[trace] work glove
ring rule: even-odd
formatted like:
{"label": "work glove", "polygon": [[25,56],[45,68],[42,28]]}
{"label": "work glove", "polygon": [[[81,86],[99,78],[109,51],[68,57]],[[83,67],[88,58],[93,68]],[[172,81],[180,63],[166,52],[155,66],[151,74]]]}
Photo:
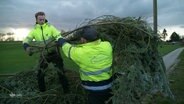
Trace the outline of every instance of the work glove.
{"label": "work glove", "polygon": [[62,47],[66,41],[65,39],[61,38],[59,38],[57,42],[58,46],[61,46]]}
{"label": "work glove", "polygon": [[32,56],[33,54],[33,48],[32,47],[28,47],[27,46],[26,51],[29,56]]}

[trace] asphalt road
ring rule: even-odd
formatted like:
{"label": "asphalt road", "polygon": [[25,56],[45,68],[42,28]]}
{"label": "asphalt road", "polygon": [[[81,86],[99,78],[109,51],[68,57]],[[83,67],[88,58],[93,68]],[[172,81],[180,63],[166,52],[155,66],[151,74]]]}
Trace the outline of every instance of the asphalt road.
{"label": "asphalt road", "polygon": [[171,52],[163,57],[163,60],[166,67],[166,70],[168,70],[178,61],[178,57],[184,48],[183,46],[183,48],[179,48]]}

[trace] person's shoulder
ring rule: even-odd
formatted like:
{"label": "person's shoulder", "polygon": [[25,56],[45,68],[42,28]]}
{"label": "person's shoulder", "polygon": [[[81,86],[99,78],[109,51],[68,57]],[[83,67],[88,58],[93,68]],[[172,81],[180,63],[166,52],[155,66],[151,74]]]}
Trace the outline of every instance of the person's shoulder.
{"label": "person's shoulder", "polygon": [[101,43],[111,46],[111,43],[108,41],[101,41]]}
{"label": "person's shoulder", "polygon": [[110,44],[110,42],[106,40],[101,40],[101,39],[99,40],[103,43]]}
{"label": "person's shoulder", "polygon": [[31,29],[30,27],[30,32],[35,31],[37,27],[36,28],[36,23]]}
{"label": "person's shoulder", "polygon": [[49,23],[44,23],[48,26],[53,26]]}
{"label": "person's shoulder", "polygon": [[30,27],[30,32],[28,33],[35,33],[33,32],[37,31],[37,28],[38,30],[40,26],[38,25],[40,24],[35,24],[31,29]]}
{"label": "person's shoulder", "polygon": [[51,25],[53,24],[46,22],[48,23],[44,23],[49,27],[54,27],[54,25]]}
{"label": "person's shoulder", "polygon": [[40,27],[39,24],[35,24],[33,28],[31,29],[34,30]]}

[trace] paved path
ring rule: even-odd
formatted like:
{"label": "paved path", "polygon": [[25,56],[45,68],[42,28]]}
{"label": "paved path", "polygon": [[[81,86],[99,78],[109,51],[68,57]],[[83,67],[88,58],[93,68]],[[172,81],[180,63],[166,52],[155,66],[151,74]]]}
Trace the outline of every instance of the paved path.
{"label": "paved path", "polygon": [[177,59],[180,54],[184,48],[183,46],[183,48],[179,48],[171,52],[163,57],[163,60],[166,67],[166,70],[170,69],[175,63],[176,61],[177,63]]}

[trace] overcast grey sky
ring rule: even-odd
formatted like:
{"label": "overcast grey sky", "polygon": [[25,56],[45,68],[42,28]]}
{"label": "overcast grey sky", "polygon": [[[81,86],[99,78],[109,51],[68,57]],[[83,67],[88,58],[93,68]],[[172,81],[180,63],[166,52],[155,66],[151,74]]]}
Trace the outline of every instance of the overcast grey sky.
{"label": "overcast grey sky", "polygon": [[[83,21],[86,19],[91,19],[104,15],[114,15],[120,17],[125,17],[130,16],[139,17],[139,16],[143,17],[152,22],[153,12],[153,0],[0,0],[0,32],[4,29],[9,27],[14,28],[23,28],[27,27],[29,28],[33,26],[35,22],[34,14],[39,11],[44,11],[49,22],[55,26],[59,29],[71,30],[73,29]],[[178,32],[176,31],[178,30],[173,30],[176,28],[181,30],[178,31],[182,31],[184,28],[184,0],[157,0],[158,6],[158,24],[159,28],[166,28],[169,32],[170,30]]]}

